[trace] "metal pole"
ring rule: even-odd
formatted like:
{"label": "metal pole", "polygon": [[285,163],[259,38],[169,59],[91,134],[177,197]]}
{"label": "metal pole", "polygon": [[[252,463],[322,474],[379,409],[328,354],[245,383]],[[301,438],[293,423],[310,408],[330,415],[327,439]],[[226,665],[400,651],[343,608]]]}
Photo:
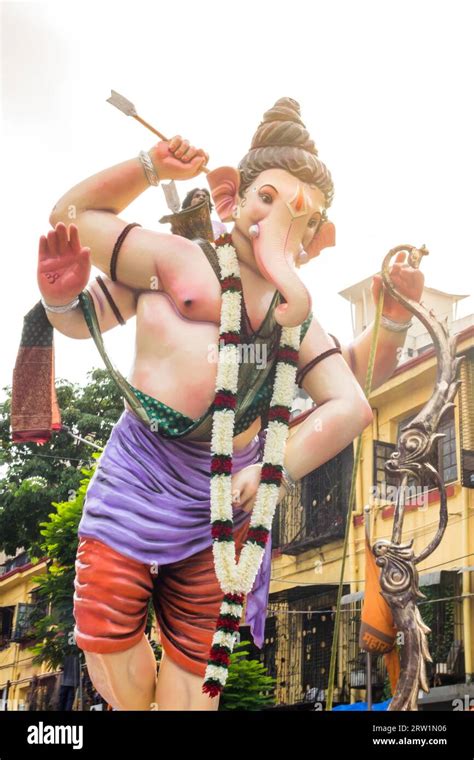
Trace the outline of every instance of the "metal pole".
{"label": "metal pole", "polygon": [[94,448],[100,451],[104,451],[104,448],[78,435],[73,433],[67,426],[63,425],[62,424],[61,429],[73,438]]}
{"label": "metal pole", "polygon": [[372,711],[372,665],[371,652],[366,652],[366,672],[367,694],[367,707],[368,711]]}
{"label": "metal pole", "polygon": [[83,671],[82,667],[81,660],[82,655],[80,653],[79,655],[79,710],[83,712]]}
{"label": "metal pole", "polygon": [[[366,654],[366,681],[367,703],[368,712],[372,710],[372,662],[371,653],[369,650]],[[367,538],[370,544],[370,506],[365,504],[364,511],[364,525]]]}

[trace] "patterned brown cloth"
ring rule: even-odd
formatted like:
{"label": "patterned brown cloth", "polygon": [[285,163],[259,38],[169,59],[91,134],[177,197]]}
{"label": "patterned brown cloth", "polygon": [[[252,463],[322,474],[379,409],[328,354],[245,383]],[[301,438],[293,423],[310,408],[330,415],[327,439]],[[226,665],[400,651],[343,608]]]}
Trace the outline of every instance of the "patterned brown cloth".
{"label": "patterned brown cloth", "polygon": [[12,392],[11,425],[13,442],[27,442],[44,443],[50,440],[53,431],[61,428],[61,416],[55,391],[53,329],[48,319],[43,305],[39,301],[24,317],[21,340],[13,373]]}

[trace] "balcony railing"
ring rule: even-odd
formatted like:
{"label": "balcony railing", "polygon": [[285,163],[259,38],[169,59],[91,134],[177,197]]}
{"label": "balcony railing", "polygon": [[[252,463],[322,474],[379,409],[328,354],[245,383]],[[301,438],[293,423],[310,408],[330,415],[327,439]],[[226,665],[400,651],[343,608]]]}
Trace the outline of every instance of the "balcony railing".
{"label": "balcony railing", "polygon": [[[276,706],[298,705],[311,700],[324,703],[328,686],[329,668],[337,593],[337,587],[315,585],[310,587],[298,587],[270,594],[263,648],[259,650],[255,646],[250,652],[250,656],[263,662],[269,674],[276,678]],[[432,663],[427,663],[427,673],[430,689],[441,686],[465,683],[463,605],[459,575],[454,572],[441,572],[439,584],[420,588],[427,598],[419,603],[421,615],[431,630],[428,640]],[[366,654],[359,649],[361,599],[342,605],[342,622],[337,657],[335,684],[335,703],[348,703],[353,700],[365,701],[367,692],[366,669]],[[383,701],[391,696],[388,676],[384,656],[372,656],[372,694],[374,703]],[[350,592],[347,586],[343,593]]]}
{"label": "balcony railing", "polygon": [[32,602],[34,603],[19,603],[15,625],[11,637],[12,641],[19,643],[35,639],[35,624],[46,612],[44,603]]}
{"label": "balcony railing", "polygon": [[274,519],[272,531],[272,547],[281,549],[282,553],[294,555],[344,537],[345,524],[348,506],[353,460],[353,447],[351,443],[345,450],[322,466],[310,473],[298,482],[295,492],[280,503],[277,508]]}
{"label": "balcony railing", "polygon": [[306,589],[291,589],[271,594],[269,604],[265,629],[264,645],[261,651],[255,647],[250,650],[251,658],[258,659],[266,666],[268,674],[276,678],[275,695],[277,705],[302,704],[315,699],[324,700],[328,682],[337,590],[334,586],[313,586]]}

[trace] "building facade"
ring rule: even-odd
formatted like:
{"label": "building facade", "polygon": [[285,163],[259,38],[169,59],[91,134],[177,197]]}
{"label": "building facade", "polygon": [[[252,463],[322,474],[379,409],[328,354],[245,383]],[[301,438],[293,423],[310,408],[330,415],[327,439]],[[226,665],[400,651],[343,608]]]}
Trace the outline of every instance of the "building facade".
{"label": "building facade", "polygon": [[35,704],[40,707],[47,703],[55,687],[58,674],[45,666],[33,664],[33,655],[28,646],[32,644],[32,612],[37,610],[38,603],[35,594],[36,583],[34,578],[45,573],[47,569],[46,558],[35,564],[30,563],[27,552],[20,551],[15,558],[2,557],[0,565],[0,710],[28,710]]}
{"label": "building facade", "polygon": [[[272,576],[264,649],[253,648],[250,655],[262,660],[276,679],[276,703],[293,709],[308,705],[323,707],[327,690],[335,613],[355,447],[355,443],[333,459],[301,480],[296,493],[277,506],[272,533]],[[446,318],[451,334],[457,334],[457,355],[464,357],[461,369],[461,385],[453,408],[441,421],[440,430],[444,435],[436,455],[447,488],[449,519],[445,536],[437,550],[418,566],[421,589],[426,598],[420,604],[420,613],[431,629],[429,640],[432,662],[428,667],[431,693],[420,696],[420,709],[465,709],[459,705],[474,706],[474,595],[474,316],[456,319],[456,304],[463,297],[426,288],[422,300],[440,318]],[[365,557],[364,507],[369,506],[371,542],[391,536],[394,501],[383,465],[395,448],[400,429],[414,417],[432,395],[436,376],[436,359],[431,337],[415,318],[393,376],[369,395],[374,415],[372,425],[363,432],[360,467],[357,474],[355,504],[350,521],[349,544],[345,569],[337,659],[335,704],[366,700],[366,656],[358,647],[361,607],[364,595]],[[437,530],[440,500],[438,490],[431,486],[420,489],[413,483],[404,523],[404,540],[413,539],[416,553],[426,546]],[[362,282],[340,293],[351,302],[354,332],[357,336],[375,316],[369,291],[372,277]],[[374,701],[381,701],[391,696],[383,658],[373,658],[372,687]],[[294,406],[299,411],[311,408],[313,402],[301,392]]]}

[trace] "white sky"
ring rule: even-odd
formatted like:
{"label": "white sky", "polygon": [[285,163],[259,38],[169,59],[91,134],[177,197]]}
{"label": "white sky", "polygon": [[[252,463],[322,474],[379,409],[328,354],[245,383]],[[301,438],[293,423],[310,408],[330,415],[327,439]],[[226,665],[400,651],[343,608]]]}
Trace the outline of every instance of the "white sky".
{"label": "white sky", "polygon": [[[384,255],[391,247],[404,243],[427,246],[431,253],[423,264],[427,285],[454,293],[472,293],[474,137],[472,98],[473,49],[469,2],[406,0],[376,2],[245,0],[228,4],[207,0],[196,2],[61,2],[2,2],[2,150],[1,154],[2,198],[0,301],[1,346],[0,387],[10,382],[24,315],[37,301],[36,261],[39,236],[49,230],[48,214],[61,195],[80,180],[151,147],[157,138],[106,102],[112,87],[134,102],[140,115],[168,136],[179,133],[210,152],[209,166],[238,165],[264,112],[280,97],[289,96],[300,102],[303,119],[334,179],[335,198],[328,215],[336,225],[337,244],[304,268],[304,278],[313,295],[313,311],[325,328],[344,340],[351,338],[350,305],[336,293],[378,270]],[[73,341],[55,333],[56,375],[83,382],[88,368],[103,365],[92,341]],[[161,188],[149,188],[121,217],[150,228],[165,230],[157,221],[167,210]],[[133,323],[105,336],[113,359],[127,373],[133,356]],[[207,186],[203,174],[198,180],[177,185],[181,195],[196,184]],[[473,312],[471,297],[459,303],[458,316]]]}

